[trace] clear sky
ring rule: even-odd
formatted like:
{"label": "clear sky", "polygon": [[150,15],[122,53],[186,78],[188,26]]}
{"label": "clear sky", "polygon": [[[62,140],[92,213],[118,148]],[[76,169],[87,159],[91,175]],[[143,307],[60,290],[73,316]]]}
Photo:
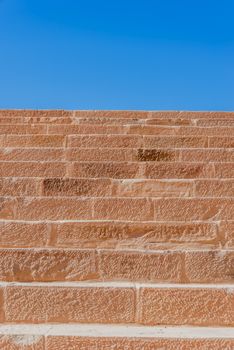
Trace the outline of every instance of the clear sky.
{"label": "clear sky", "polygon": [[0,0],[0,108],[38,108],[91,109],[206,110],[234,110],[234,0],[72,0]]}

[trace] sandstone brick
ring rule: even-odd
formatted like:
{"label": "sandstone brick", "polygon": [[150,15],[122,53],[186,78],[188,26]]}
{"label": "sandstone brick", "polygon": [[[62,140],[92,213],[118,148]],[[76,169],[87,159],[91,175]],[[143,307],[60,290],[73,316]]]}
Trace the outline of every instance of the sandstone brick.
{"label": "sandstone brick", "polygon": [[210,199],[206,198],[202,199],[194,199],[182,198],[178,199],[174,198],[168,199],[155,199],[153,200],[155,208],[155,220],[162,220],[181,221],[196,220],[215,221],[225,219],[230,221],[233,217],[234,207],[234,203],[232,199]]}
{"label": "sandstone brick", "polygon": [[145,166],[145,177],[151,179],[166,179],[170,178],[175,179],[182,179],[207,178],[212,177],[213,173],[213,168],[211,165],[202,163],[189,163],[177,162],[175,163],[171,162],[159,163],[147,163]]}
{"label": "sandstone brick", "polygon": [[14,219],[16,209],[17,205],[17,203],[16,199],[9,197],[0,197],[0,218],[1,220],[6,219],[11,220],[9,219]]}
{"label": "sandstone brick", "polygon": [[229,248],[234,248],[234,221],[222,221],[220,224],[219,231],[222,237],[223,237],[223,241],[224,245],[228,247]]}
{"label": "sandstone brick", "polygon": [[31,281],[31,282],[38,281],[44,282],[47,281],[71,281],[90,280],[98,277],[96,269],[96,260],[95,251],[87,250],[69,250],[47,249],[24,249],[0,249],[0,280],[9,282],[16,281],[24,282]]}
{"label": "sandstone brick", "polygon": [[107,199],[95,199],[94,204],[94,219],[99,220],[134,220],[139,221],[146,220],[144,221],[153,220],[154,215],[153,210],[153,202],[148,199],[137,198],[137,199],[128,198],[121,199],[123,198],[117,198],[111,199],[113,198]]}
{"label": "sandstone brick", "polygon": [[234,298],[233,297],[233,292],[224,289],[206,288],[141,288],[140,293],[140,311],[139,322],[146,325],[185,325],[208,326],[233,326],[234,322],[233,307]]}
{"label": "sandstone brick", "polygon": [[138,149],[137,156],[137,160],[140,161],[172,161],[176,160],[177,156],[177,153],[173,150],[167,150],[149,149]]}
{"label": "sandstone brick", "polygon": [[175,135],[175,128],[173,127],[166,126],[160,125],[162,126],[150,125],[143,125],[137,124],[139,125],[129,125],[129,126],[125,128],[127,134],[146,135],[167,135],[165,136],[173,135],[171,136]]}
{"label": "sandstone brick", "polygon": [[71,220],[92,219],[92,202],[90,199],[62,198],[32,198],[24,198],[18,199],[17,204],[17,208],[16,219],[19,220]]}
{"label": "sandstone brick", "polygon": [[84,161],[88,162],[97,161],[113,161],[117,162],[126,161],[132,161],[137,160],[136,152],[135,150],[126,148],[127,149],[113,148],[103,148],[100,152],[100,149],[96,148],[71,148],[65,150],[65,159],[68,161]]}
{"label": "sandstone brick", "polygon": [[73,123],[79,124],[81,125],[88,124],[92,123],[92,125],[113,125],[140,124],[144,123],[146,121],[145,119],[137,118],[124,118],[116,117],[118,118],[100,117],[92,117],[91,119],[88,117],[74,117],[73,119]]}
{"label": "sandstone brick", "polygon": [[114,119],[118,118],[122,119],[125,118],[130,119],[128,118],[138,119],[142,119],[147,118],[150,113],[146,111],[119,111],[121,110],[112,111],[102,110],[104,111],[98,110],[85,110],[87,111],[80,110],[76,110],[78,111],[74,111],[74,117],[79,118],[114,118]]}
{"label": "sandstone brick", "polygon": [[124,134],[125,130],[124,126],[112,125],[95,125],[91,124],[81,125],[69,124],[71,125],[66,125],[62,124],[64,125],[49,125],[48,128],[48,134],[55,134],[60,135],[58,134],[66,135],[85,134],[89,135],[102,134]]}
{"label": "sandstone brick", "polygon": [[234,148],[234,137],[227,137],[221,136],[223,137],[209,137],[209,147],[222,148]]}
{"label": "sandstone brick", "polygon": [[[171,118],[177,118],[196,119],[194,120],[201,119],[212,119],[210,120],[217,119],[233,119],[234,117],[234,113],[232,112],[197,112],[185,111],[181,111],[177,112],[176,111],[172,112],[169,112]],[[168,112],[150,112],[148,113],[152,116],[158,115],[156,114],[160,113],[165,116],[168,115]]]}
{"label": "sandstone brick", "polygon": [[4,302],[3,289],[4,288],[0,287],[0,324],[1,322],[2,324],[5,319],[4,306]]}
{"label": "sandstone brick", "polygon": [[149,253],[126,251],[121,251],[117,252],[113,251],[99,251],[99,261],[100,277],[104,280],[134,281],[149,282],[157,282],[161,281],[174,282],[182,282],[182,270],[183,258],[181,252],[161,252]]}
{"label": "sandstone brick", "polygon": [[232,180],[225,180],[219,179],[221,180],[203,180],[195,181],[195,195],[199,197],[234,197],[234,179]]}
{"label": "sandstone brick", "polygon": [[47,224],[43,223],[33,223],[15,222],[8,221],[4,222],[0,222],[0,246],[3,247],[42,247],[46,245],[49,239],[49,228]]}
{"label": "sandstone brick", "polygon": [[42,147],[46,148],[51,147],[64,147],[65,143],[65,136],[61,135],[7,135],[1,142],[1,146],[4,147],[19,147],[26,148],[37,147],[42,148]]}
{"label": "sandstone brick", "polygon": [[193,125],[193,120],[186,119],[180,118],[167,118],[163,117],[161,118],[156,118],[146,119],[145,122],[146,125],[167,125],[172,126],[189,125]]}
{"label": "sandstone brick", "polygon": [[230,119],[232,118],[228,119],[201,119],[197,120],[197,125],[200,126],[206,126],[210,127],[215,126],[227,126],[234,127],[234,119]]}
{"label": "sandstone brick", "polygon": [[217,163],[214,164],[214,169],[215,177],[220,178],[230,178],[228,179],[234,178],[234,163],[232,162],[233,163],[229,162],[231,163],[225,163],[221,164]]}
{"label": "sandstone brick", "polygon": [[105,148],[135,148],[142,147],[143,142],[143,138],[135,135],[78,135],[76,136],[67,136],[68,140],[68,147],[75,148],[79,147],[82,148],[96,148],[100,147]]}
{"label": "sandstone brick", "polygon": [[111,349],[118,350],[154,350],[158,349],[173,350],[232,350],[234,345],[234,340],[230,339],[166,339],[160,338],[156,339],[144,338],[121,338],[105,337],[107,338],[99,337],[73,337],[51,336],[47,338],[47,350],[67,349],[72,350],[82,349],[83,350],[107,350]]}
{"label": "sandstone brick", "polygon": [[20,109],[18,110],[0,110],[0,117],[25,117],[29,118],[42,117],[70,117],[73,113],[72,111],[62,110],[28,110]]}
{"label": "sandstone brick", "polygon": [[0,125],[0,134],[46,134],[47,130],[47,126],[45,125],[25,125],[15,124],[16,123],[9,125]]}
{"label": "sandstone brick", "polygon": [[200,148],[207,147],[208,145],[208,138],[206,137],[195,137],[175,136],[144,136],[143,145],[142,147],[147,148]]}
{"label": "sandstone brick", "polygon": [[234,129],[231,127],[221,127],[223,126],[215,127],[209,127],[187,126],[175,126],[177,127],[169,126],[163,126],[143,125],[130,125],[127,130],[127,134],[149,135],[182,136],[187,136],[191,137],[196,136],[218,136],[222,135],[229,136],[234,136]]}
{"label": "sandstone brick", "polygon": [[0,335],[0,349],[9,350],[45,350],[45,341],[43,336],[37,335],[31,335],[25,334],[27,335]]}
{"label": "sandstone brick", "polygon": [[132,323],[135,319],[135,290],[130,288],[77,287],[30,287],[26,286],[22,287],[13,286],[11,287],[6,287],[5,294],[5,314],[6,322],[29,323],[61,323],[65,322],[82,323]]}
{"label": "sandstone brick", "polygon": [[182,149],[178,152],[180,152],[180,161],[191,162],[230,162],[234,161],[234,152],[230,149],[212,149],[208,148],[210,149],[194,149],[190,150],[186,149]]}
{"label": "sandstone brick", "polygon": [[220,126],[216,127],[208,126],[210,127],[188,126],[184,126],[186,127],[181,126],[181,127],[174,128],[175,130],[174,134],[176,135],[193,136],[218,136],[222,135],[229,136],[233,136],[234,134],[234,129],[231,127]]}
{"label": "sandstone brick", "polygon": [[193,182],[189,181],[183,181],[169,180],[171,181],[163,180],[121,180],[116,183],[116,192],[118,196],[123,197],[188,197],[193,196]]}
{"label": "sandstone brick", "polygon": [[234,283],[234,251],[215,250],[217,251],[187,252],[185,256],[185,271],[189,282],[208,283]]}
{"label": "sandstone brick", "polygon": [[40,184],[38,180],[30,178],[0,178],[0,196],[35,196],[40,194],[40,188],[39,186]]}
{"label": "sandstone brick", "polygon": [[81,179],[68,178],[64,179],[54,178],[48,178],[43,180],[42,187],[42,192],[44,196],[92,196],[96,197],[103,196],[112,196],[112,189],[113,185],[111,179],[87,179],[79,178]]}
{"label": "sandstone brick", "polygon": [[17,161],[59,161],[63,160],[64,153],[63,149],[50,148],[52,149],[42,148],[26,148],[28,149],[22,148],[3,148],[1,149],[0,150],[0,161],[12,161],[10,162]]}
{"label": "sandstone brick", "polygon": [[52,162],[0,162],[0,176],[5,177],[13,177],[17,175],[19,177],[29,177],[27,176],[34,177],[61,177],[65,176],[66,172],[66,163]]}
{"label": "sandstone brick", "polygon": [[53,229],[54,243],[59,247],[89,247],[93,248],[98,247],[110,248],[125,247],[146,247],[149,249],[153,249],[161,243],[163,250],[169,244],[186,244],[186,246],[200,244],[211,245],[218,245],[218,233],[216,224],[212,223],[152,223],[148,222],[140,223],[116,222],[93,222],[79,222],[59,223],[53,224]]}
{"label": "sandstone brick", "polygon": [[31,125],[46,124],[44,125],[53,124],[69,124],[73,123],[73,118],[71,117],[54,117],[41,117],[39,116],[35,117],[23,116],[23,114],[20,118],[20,116],[16,117],[17,116],[7,117],[0,117],[0,124],[18,124],[27,125],[27,124]]}
{"label": "sandstone brick", "polygon": [[98,178],[102,177],[109,178],[123,179],[124,178],[134,178],[140,176],[142,172],[141,167],[138,163],[116,162],[79,162],[75,162],[72,166],[70,172],[70,177],[81,177],[88,178],[86,177]]}

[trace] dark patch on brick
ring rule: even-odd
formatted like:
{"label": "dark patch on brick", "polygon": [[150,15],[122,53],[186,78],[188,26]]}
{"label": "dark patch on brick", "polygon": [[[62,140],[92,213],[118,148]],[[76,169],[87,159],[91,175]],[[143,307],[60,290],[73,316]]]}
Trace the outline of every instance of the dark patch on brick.
{"label": "dark patch on brick", "polygon": [[140,161],[169,161],[173,159],[173,154],[166,151],[151,149],[138,149],[137,158]]}
{"label": "dark patch on brick", "polygon": [[53,178],[51,179],[44,179],[43,182],[43,194],[46,195],[62,195],[60,194],[66,195],[81,196],[89,193],[91,189],[91,185],[88,180],[82,179],[63,179]]}

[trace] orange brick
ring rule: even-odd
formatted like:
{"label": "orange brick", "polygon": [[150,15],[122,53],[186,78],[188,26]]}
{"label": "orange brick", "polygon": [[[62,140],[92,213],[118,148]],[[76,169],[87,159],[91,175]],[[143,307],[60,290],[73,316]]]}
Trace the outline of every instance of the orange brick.
{"label": "orange brick", "polygon": [[17,203],[16,199],[9,197],[0,197],[0,218],[1,220],[6,219],[11,220],[9,219],[14,219],[16,209],[17,205]]}
{"label": "orange brick", "polygon": [[29,177],[27,176],[34,177],[61,177],[65,176],[66,172],[66,163],[52,162],[0,162],[0,176],[5,177],[13,177],[17,175],[19,177]]}
{"label": "orange brick", "polygon": [[0,320],[1,324],[3,322],[5,317],[4,314],[4,301],[3,292],[3,288],[0,287]]}
{"label": "orange brick", "polygon": [[65,136],[61,135],[7,135],[1,142],[1,146],[4,147],[20,147],[24,148],[39,147],[39,148],[44,147],[48,148],[55,147],[64,147],[65,143]]}
{"label": "orange brick", "polygon": [[43,180],[42,186],[43,196],[92,196],[96,197],[105,196],[112,196],[112,189],[113,185],[111,179],[74,179],[70,178],[64,179],[49,178]]}
{"label": "orange brick", "polygon": [[136,160],[141,161],[173,161],[177,159],[178,157],[178,150],[177,152],[173,150],[168,150],[148,149],[138,149],[137,152]]}
{"label": "orange brick", "polygon": [[186,243],[186,246],[199,244],[213,245],[218,244],[218,233],[216,224],[212,223],[141,223],[107,222],[93,222],[80,222],[58,223],[52,225],[52,230],[54,238],[54,244],[60,247],[89,247],[93,248],[98,247],[112,248],[119,247],[146,247],[149,249],[157,248],[160,243],[165,250],[166,244],[182,244]]}
{"label": "orange brick", "polygon": [[177,179],[192,179],[197,178],[212,177],[213,173],[213,168],[211,165],[202,163],[187,163],[179,162],[175,163],[171,162],[171,163],[167,162],[163,163],[147,163],[145,166],[145,178],[155,179],[159,178],[168,179],[172,178]]}
{"label": "orange brick", "polygon": [[222,136],[224,137],[209,137],[209,147],[222,148],[234,148],[234,137],[226,137]]}
{"label": "orange brick", "polygon": [[46,134],[47,130],[47,126],[45,125],[20,125],[15,124],[11,125],[0,125],[0,134]]}
{"label": "orange brick", "polygon": [[0,110],[0,117],[26,117],[30,118],[41,117],[68,117],[72,116],[73,111],[59,110],[28,110],[20,109],[18,110]]}
{"label": "orange brick", "polygon": [[122,197],[188,197],[193,196],[193,182],[189,181],[177,181],[169,180],[171,181],[163,180],[122,180],[115,183],[117,196]]}
{"label": "orange brick", "polygon": [[153,212],[153,204],[152,200],[139,198],[135,199],[130,198],[126,199],[118,198],[112,199],[94,199],[94,219],[101,220],[134,220],[138,221],[145,220],[145,221],[149,220],[153,220],[154,215]]}
{"label": "orange brick", "polygon": [[48,134],[55,134],[60,135],[58,134],[66,135],[85,134],[89,135],[102,134],[124,134],[125,130],[124,126],[108,125],[95,125],[91,124],[81,125],[69,124],[71,125],[66,125],[62,124],[64,125],[49,125],[48,128]]}
{"label": "orange brick", "polygon": [[128,134],[149,135],[182,136],[187,136],[191,137],[196,136],[221,136],[219,135],[233,136],[234,132],[233,128],[229,127],[211,127],[185,126],[175,126],[177,127],[169,126],[163,126],[143,125],[130,125],[126,130]]}
{"label": "orange brick", "polygon": [[[176,112],[169,112],[170,113],[170,117],[173,118],[173,117],[177,118],[180,117],[178,118],[196,119],[194,120],[201,119],[233,119],[234,117],[234,113],[232,112],[200,112],[182,111],[178,112],[174,111]],[[153,117],[159,113],[161,113],[162,115],[166,115],[169,113],[167,112],[151,112],[150,113]]]}
{"label": "orange brick", "polygon": [[174,282],[182,282],[182,270],[183,258],[181,252],[160,252],[150,253],[122,251],[117,252],[113,251],[99,251],[99,259],[100,277],[104,280],[134,281],[149,282],[157,282],[161,281]]}
{"label": "orange brick", "polygon": [[68,161],[84,161],[88,162],[97,161],[113,161],[117,162],[128,161],[132,161],[137,160],[136,152],[137,151],[132,149],[104,148],[100,151],[100,149],[88,148],[87,149],[83,148],[71,148],[65,150],[65,159]]}
{"label": "orange brick", "polygon": [[214,169],[215,177],[222,178],[234,178],[234,164],[233,162],[231,163],[222,163],[224,164],[216,163],[214,165]]}
{"label": "orange brick", "polygon": [[146,325],[183,325],[206,326],[234,326],[233,303],[233,292],[224,289],[206,288],[141,288],[139,300],[140,304],[140,311],[139,322]]}
{"label": "orange brick", "polygon": [[194,136],[221,136],[219,135],[233,136],[234,134],[234,129],[231,127],[220,126],[216,127],[208,126],[210,127],[203,127],[195,126],[189,127],[191,126],[184,126],[186,127],[181,127],[175,128],[175,135]]}
{"label": "orange brick", "polygon": [[60,149],[59,149],[33,148],[32,149],[28,148],[26,149],[22,148],[7,148],[3,149],[4,148],[0,149],[0,161],[59,161],[63,160],[64,150]]}
{"label": "orange brick", "polygon": [[135,319],[135,290],[130,288],[122,288],[82,287],[78,288],[72,287],[21,287],[14,286],[10,287],[6,287],[5,294],[5,314],[6,322],[29,323],[62,323],[66,322],[81,323],[132,323]]}
{"label": "orange brick", "polygon": [[223,251],[217,250],[215,251],[191,252],[187,252],[185,256],[185,271],[189,282],[208,283],[232,283],[234,278],[234,251]]}
{"label": "orange brick", "polygon": [[49,238],[49,232],[50,230],[47,224],[41,223],[32,223],[16,222],[12,222],[6,221],[8,222],[0,222],[0,246],[3,247],[42,247],[46,245]]}
{"label": "orange brick", "polygon": [[228,119],[205,119],[197,120],[197,125],[200,126],[206,126],[210,127],[215,126],[229,126],[234,127],[234,119],[230,119],[232,118]]}
{"label": "orange brick", "polygon": [[32,281],[76,281],[93,279],[98,277],[96,269],[96,262],[95,251],[87,250],[76,250],[36,249],[24,249],[0,249],[0,280],[9,282],[14,281],[19,281],[23,282]]}
{"label": "orange brick", "polygon": [[231,220],[233,218],[234,206],[234,201],[231,199],[193,199],[183,198],[179,199],[173,198],[167,199],[154,199],[155,211],[155,220],[162,220],[181,221],[196,220],[215,221],[223,219]]}
{"label": "orange brick", "polygon": [[234,221],[227,221],[229,222],[222,221],[220,224],[219,231],[222,237],[223,237],[223,241],[224,245],[228,247],[229,248],[234,248]]}
{"label": "orange brick", "polygon": [[234,161],[234,152],[230,149],[212,149],[208,148],[210,149],[194,149],[190,150],[186,149],[182,149],[178,152],[180,152],[180,159],[181,161],[194,162],[229,162]]}
{"label": "orange brick", "polygon": [[47,339],[47,350],[69,349],[70,350],[80,349],[85,350],[105,350],[109,349],[120,350],[154,350],[158,349],[173,350],[179,349],[188,350],[232,350],[234,346],[234,340],[230,339],[165,339],[161,338],[157,339],[143,338],[118,338],[108,337],[104,338],[100,337],[99,338],[91,337],[75,337],[49,336]]}
{"label": "orange brick", "polygon": [[154,118],[145,120],[145,124],[148,125],[165,125],[172,126],[189,125],[193,125],[193,120],[186,119],[180,118],[169,118],[163,117],[161,118]]}
{"label": "orange brick", "polygon": [[208,145],[208,138],[206,137],[195,137],[175,136],[146,136],[144,137],[143,146],[145,148],[200,148],[207,147]]}
{"label": "orange brick", "polygon": [[68,140],[68,147],[77,148],[77,147],[82,148],[93,148],[97,147],[108,148],[135,148],[142,147],[143,143],[143,138],[135,135],[78,135],[76,136],[67,136]]}
{"label": "orange brick", "polygon": [[92,219],[92,201],[89,199],[63,198],[22,198],[17,200],[17,208],[16,219],[19,220],[71,220]]}
{"label": "orange brick", "polygon": [[142,166],[137,163],[119,162],[77,162],[72,165],[69,176],[74,177],[81,177],[88,178],[86,177],[98,178],[102,177],[109,178],[121,179],[128,178],[133,178],[141,176],[142,171],[141,170]]}
{"label": "orange brick", "polygon": [[43,336],[37,335],[0,335],[0,348],[6,350],[45,350],[45,341]]}
{"label": "orange brick", "polygon": [[85,117],[74,117],[73,119],[73,123],[80,124],[80,125],[91,124],[92,122],[92,125],[117,125],[136,124],[143,123],[147,120],[143,119],[135,118],[122,118],[116,117],[118,118],[100,117],[91,117],[93,118]]}
{"label": "orange brick", "polygon": [[27,178],[0,178],[0,196],[35,196],[40,194],[40,184],[38,180],[37,179]]}
{"label": "orange brick", "polygon": [[77,118],[115,118],[113,119],[120,118],[125,118],[142,119],[147,118],[150,113],[151,112],[143,111],[122,111],[118,110],[114,111],[103,110],[76,110],[78,111],[74,111],[74,116]]}
{"label": "orange brick", "polygon": [[199,197],[234,197],[234,180],[223,180],[219,179],[221,180],[203,180],[195,181],[195,195]]}

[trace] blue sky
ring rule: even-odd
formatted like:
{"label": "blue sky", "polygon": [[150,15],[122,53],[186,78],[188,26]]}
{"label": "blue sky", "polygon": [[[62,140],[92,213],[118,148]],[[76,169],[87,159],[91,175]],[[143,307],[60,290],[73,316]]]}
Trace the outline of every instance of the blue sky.
{"label": "blue sky", "polygon": [[228,0],[95,0],[0,0],[0,108],[37,108],[96,109],[200,110],[234,110],[234,0]]}

